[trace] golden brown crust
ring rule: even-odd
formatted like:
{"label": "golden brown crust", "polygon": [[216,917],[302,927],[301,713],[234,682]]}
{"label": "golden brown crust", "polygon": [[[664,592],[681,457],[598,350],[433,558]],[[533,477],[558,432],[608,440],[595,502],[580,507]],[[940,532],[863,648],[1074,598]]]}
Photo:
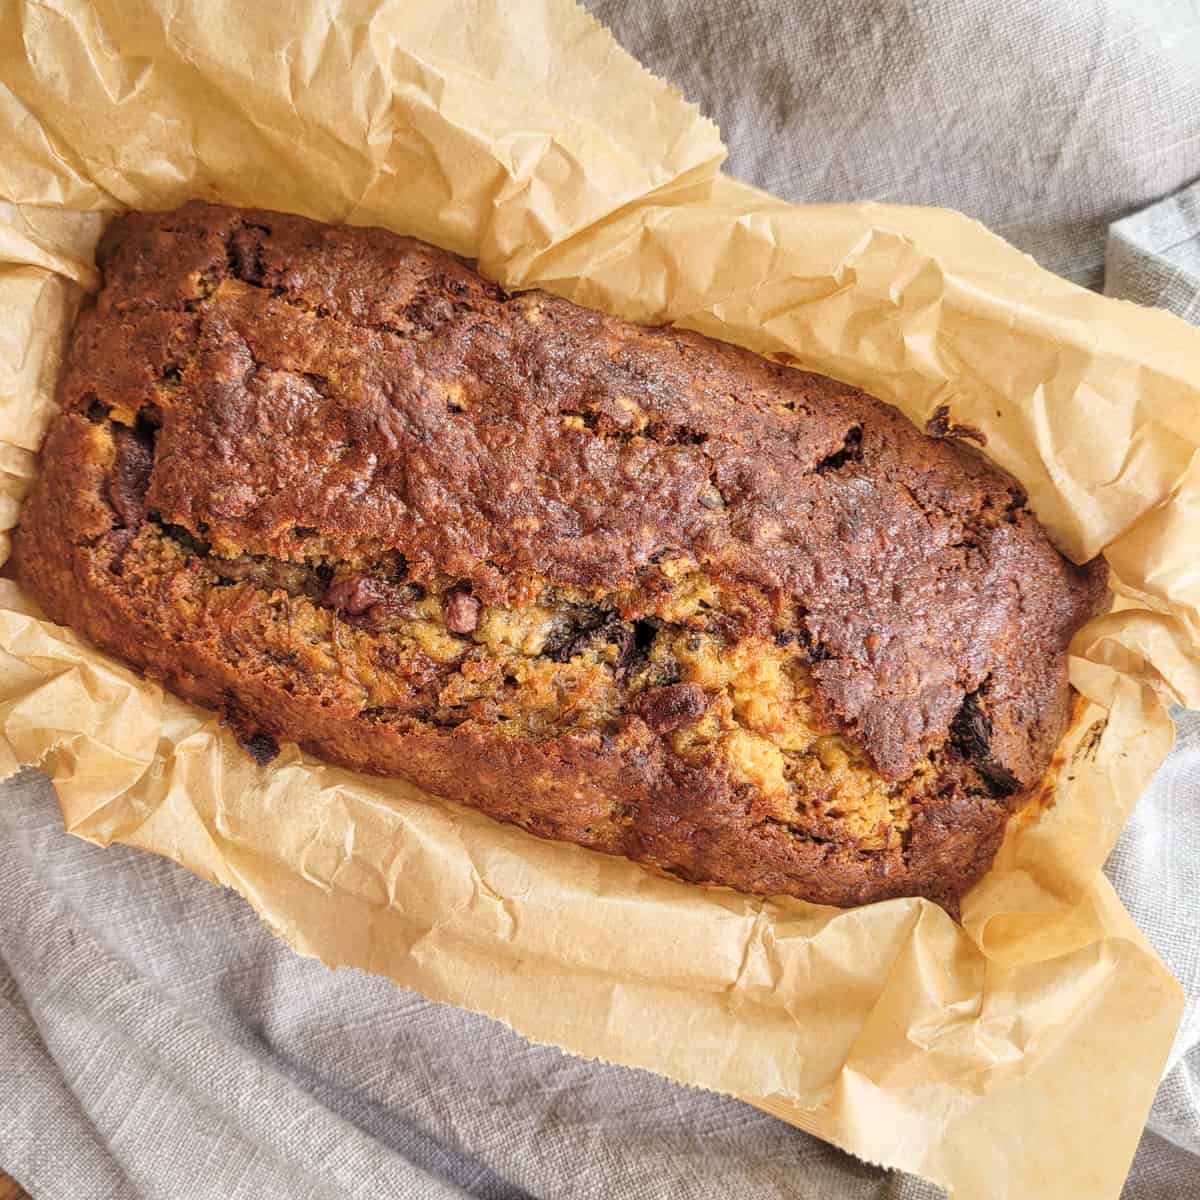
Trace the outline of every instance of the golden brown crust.
{"label": "golden brown crust", "polygon": [[453,256],[385,231],[322,226],[297,217],[192,204],[172,213],[130,214],[113,223],[99,249],[105,289],[77,323],[62,399],[15,544],[19,576],[51,613],[197,702],[227,710],[245,742],[285,736],[360,770],[399,775],[538,833],[656,864],[687,878],[844,905],[899,894],[927,894],[950,907],[990,861],[1014,802],[1043,774],[1067,720],[1066,643],[1103,596],[1103,568],[1074,568],[1051,547],[1015,482],[956,441],[923,436],[892,409],[850,387],[687,332],[634,327],[541,293],[508,296]]}

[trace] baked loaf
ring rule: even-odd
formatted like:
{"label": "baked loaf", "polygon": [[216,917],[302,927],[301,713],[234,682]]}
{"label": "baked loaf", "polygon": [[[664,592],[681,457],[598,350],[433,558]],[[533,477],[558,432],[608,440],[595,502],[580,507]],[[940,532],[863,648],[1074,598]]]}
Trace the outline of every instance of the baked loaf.
{"label": "baked loaf", "polygon": [[955,437],[930,437],[860,390],[688,332],[633,326],[537,291],[510,296],[452,254],[376,229],[329,227],[294,216],[193,203],[173,212],[125,214],[109,227],[97,252],[105,286],[77,320],[61,397],[14,545],[19,578],[51,614],[184,697],[222,711],[247,749],[265,761],[283,738],[360,771],[398,775],[537,834],[652,864],[685,879],[845,906],[898,895],[926,895],[950,909],[990,863],[1012,809],[1044,775],[1070,714],[1065,648],[1105,593],[1102,566],[1074,567],[1052,547],[1016,483]]}

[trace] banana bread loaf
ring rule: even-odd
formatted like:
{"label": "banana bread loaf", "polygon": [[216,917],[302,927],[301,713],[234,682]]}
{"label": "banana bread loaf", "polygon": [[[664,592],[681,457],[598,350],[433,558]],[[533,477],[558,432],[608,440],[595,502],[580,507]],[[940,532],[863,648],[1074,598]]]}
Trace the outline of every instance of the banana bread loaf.
{"label": "banana bread loaf", "polygon": [[377,229],[326,226],[294,216],[193,203],[170,213],[130,213],[113,222],[97,250],[104,288],[76,322],[61,398],[14,544],[18,576],[51,614],[188,699],[221,710],[246,749],[265,762],[284,738],[360,771],[397,775],[535,833],[655,865],[682,878],[845,906],[897,895],[926,895],[951,910],[991,861],[1010,812],[1044,775],[1068,719],[1067,642],[1106,594],[1102,565],[1074,566],[1053,549],[1016,483],[956,437],[923,435],[892,408],[851,387],[689,332],[633,326],[537,291],[509,296],[450,253]]}

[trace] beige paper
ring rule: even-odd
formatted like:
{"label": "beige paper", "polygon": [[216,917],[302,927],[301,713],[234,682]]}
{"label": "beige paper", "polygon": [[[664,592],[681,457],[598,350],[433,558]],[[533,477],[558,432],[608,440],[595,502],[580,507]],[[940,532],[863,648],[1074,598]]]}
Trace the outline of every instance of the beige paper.
{"label": "beige paper", "polygon": [[500,1018],[531,1039],[737,1095],[870,1160],[918,1173],[967,1198],[1117,1197],[1179,1019],[1181,993],[1098,872],[1125,819],[1171,741],[1168,700],[1200,706],[1200,578],[1193,567],[1200,503],[1200,333],[1167,315],[1095,296],[1050,275],[975,224],[950,212],[869,205],[791,206],[717,175],[723,151],[715,129],[566,1],[425,4],[300,0],[277,17],[265,6],[178,6],[167,0],[0,0],[0,529],[12,528],[53,403],[62,350],[83,290],[96,284],[91,252],[107,216],[128,206],[167,207],[196,195],[393,228],[478,257],[485,271],[510,286],[541,286],[637,320],[674,320],[861,384],[923,422],[940,403],[988,435],[987,452],[1019,477],[1062,546],[1078,558],[1104,549],[1120,583],[1115,611],[1084,628],[1075,643],[1071,677],[1083,698],[1047,799],[1015,820],[993,870],[967,898],[960,927],[929,902],[902,899],[847,912],[684,885],[619,860],[539,840],[396,782],[364,778],[286,748],[270,769],[257,770],[211,716],[166,694],[39,615],[12,582],[0,581],[0,771],[36,762],[54,778],[68,829],[101,845],[119,841],[166,855],[244,895],[276,933],[303,953],[389,975],[402,986]]}

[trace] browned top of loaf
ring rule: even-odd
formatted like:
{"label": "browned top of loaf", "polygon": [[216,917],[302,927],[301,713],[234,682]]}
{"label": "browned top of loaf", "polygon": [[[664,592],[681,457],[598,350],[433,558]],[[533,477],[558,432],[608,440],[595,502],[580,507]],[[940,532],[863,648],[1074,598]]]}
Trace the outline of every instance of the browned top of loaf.
{"label": "browned top of loaf", "polygon": [[[632,326],[538,291],[509,296],[452,255],[382,230],[324,226],[295,216],[193,204],[171,213],[131,213],[111,225],[97,256],[107,279],[95,318],[78,331],[74,354],[134,411],[156,403],[162,384],[188,371],[190,403],[165,411],[146,503],[166,521],[200,532],[215,545],[300,560],[318,529],[330,555],[366,561],[400,547],[414,579],[435,573],[466,580],[483,604],[508,599],[530,579],[611,590],[639,586],[663,552],[691,554],[727,593],[743,599],[728,618],[750,631],[801,640],[809,649],[817,691],[841,724],[857,733],[883,775],[902,778],[945,739],[967,696],[987,685],[993,760],[1024,785],[1041,775],[1059,732],[1062,653],[1074,629],[1096,607],[1104,572],[1070,565],[1051,545],[1013,480],[961,443],[924,436],[894,409],[851,387],[688,332]],[[136,322],[104,320],[122,310],[139,311]]]}

